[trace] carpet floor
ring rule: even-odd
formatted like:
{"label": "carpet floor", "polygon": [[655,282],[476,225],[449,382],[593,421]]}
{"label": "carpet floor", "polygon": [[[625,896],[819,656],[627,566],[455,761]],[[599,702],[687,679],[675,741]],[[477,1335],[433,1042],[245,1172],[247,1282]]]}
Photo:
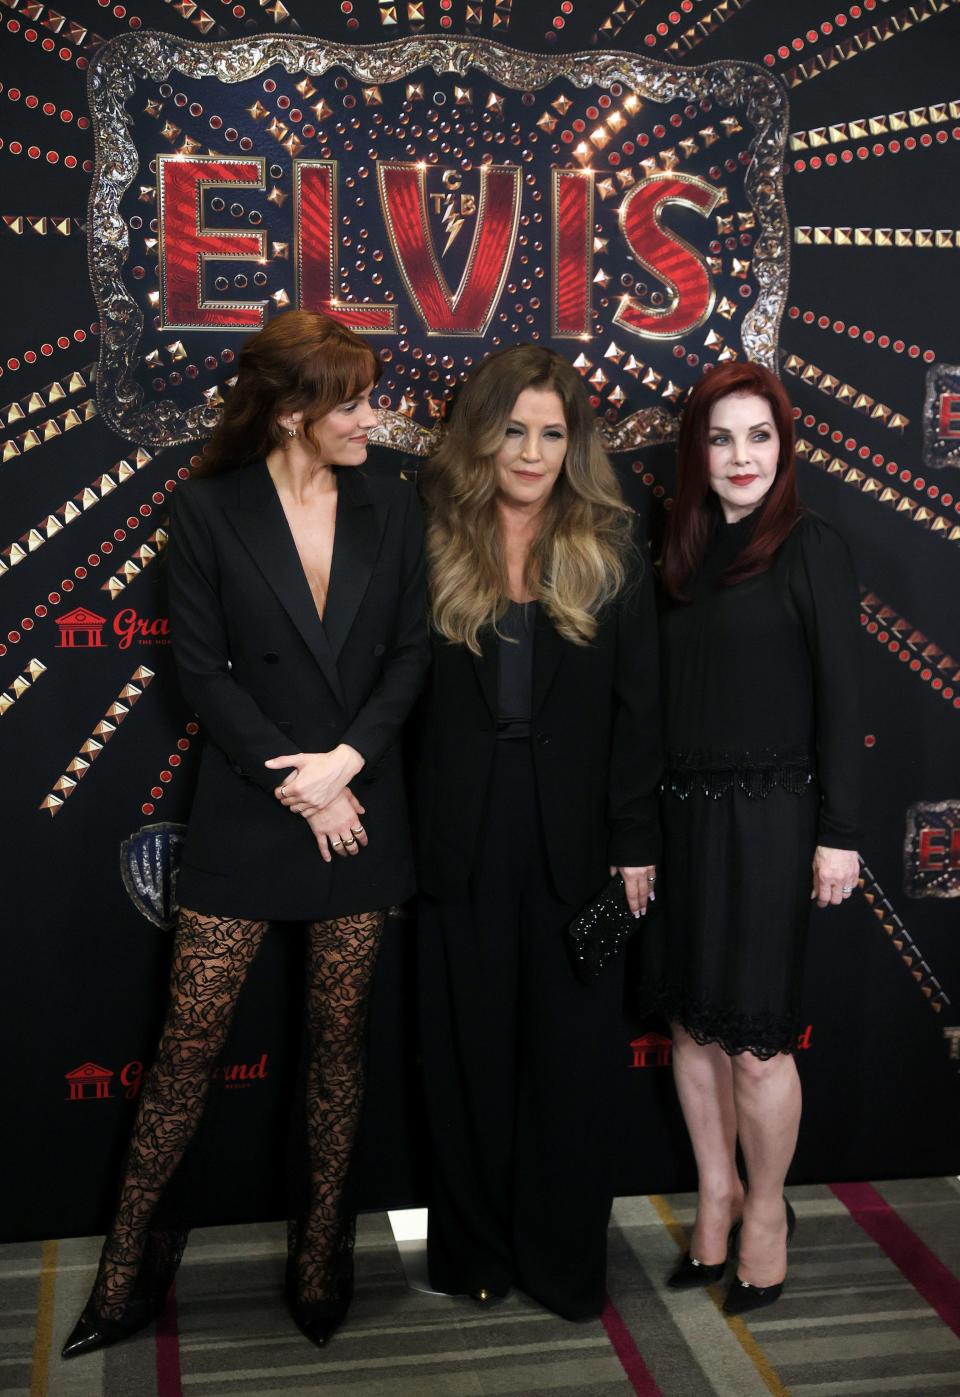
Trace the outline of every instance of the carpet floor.
{"label": "carpet floor", "polygon": [[410,1290],[387,1214],[363,1216],[358,1229],[356,1297],[345,1325],[326,1351],[314,1350],[292,1326],[279,1295],[285,1242],[280,1224],[198,1230],[192,1235],[173,1295],[161,1320],[130,1341],[64,1364],[58,1352],[90,1290],[100,1238],[0,1245],[0,1394],[5,1397],[267,1397],[321,1391],[330,1397],[582,1397],[865,1397],[960,1397],[960,1184],[953,1178],[790,1188],[798,1218],[787,1285],[779,1303],[744,1320],[724,1318],[719,1307],[723,1288],[675,1293],[664,1286],[693,1217],[690,1194],[618,1199],[610,1229],[609,1302],[600,1321],[565,1323],[517,1292],[487,1311],[466,1300]]}

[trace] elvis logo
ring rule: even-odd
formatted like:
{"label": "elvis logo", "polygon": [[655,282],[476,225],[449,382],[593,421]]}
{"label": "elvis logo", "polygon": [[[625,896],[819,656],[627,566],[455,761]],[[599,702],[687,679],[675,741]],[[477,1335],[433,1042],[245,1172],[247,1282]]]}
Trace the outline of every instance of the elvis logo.
{"label": "elvis logo", "polygon": [[960,896],[960,800],[946,800],[937,802],[920,802],[909,807],[906,814],[906,834],[904,846],[904,882],[907,895],[916,898],[928,897],[943,898]]}
{"label": "elvis logo", "polygon": [[931,469],[960,465],[960,365],[939,363],[928,368],[924,412],[924,458],[926,466]]}
{"label": "elvis logo", "polygon": [[787,275],[787,229],[782,194],[787,97],[775,78],[752,65],[726,62],[687,70],[625,53],[597,52],[569,61],[512,50],[487,40],[428,36],[357,48],[294,36],[258,36],[209,46],[143,32],[106,43],[91,61],[90,89],[98,152],[91,209],[91,273],[104,326],[98,392],[101,411],[124,436],[157,446],[202,437],[215,425],[240,334],[249,336],[276,310],[294,306],[327,312],[374,341],[386,364],[377,399],[382,415],[375,441],[423,452],[450,392],[473,363],[496,347],[527,338],[570,353],[589,385],[610,449],[625,449],[674,435],[676,405],[707,364],[745,354],[774,368]]}

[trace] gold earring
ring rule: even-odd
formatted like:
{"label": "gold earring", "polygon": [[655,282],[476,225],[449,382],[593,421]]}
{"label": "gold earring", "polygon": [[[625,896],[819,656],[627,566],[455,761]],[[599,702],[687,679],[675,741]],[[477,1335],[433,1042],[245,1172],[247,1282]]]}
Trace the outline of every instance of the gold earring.
{"label": "gold earring", "polygon": [[286,429],[287,435],[290,438],[296,438],[298,434],[296,428],[289,428],[291,429]]}

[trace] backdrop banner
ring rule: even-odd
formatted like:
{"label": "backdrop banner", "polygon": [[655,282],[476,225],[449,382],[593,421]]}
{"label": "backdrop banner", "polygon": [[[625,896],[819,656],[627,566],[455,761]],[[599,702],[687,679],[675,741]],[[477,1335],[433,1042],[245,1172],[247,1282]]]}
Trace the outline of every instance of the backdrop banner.
{"label": "backdrop banner", "polygon": [[[707,366],[747,356],[779,372],[796,404],[801,495],[851,542],[862,586],[866,830],[861,884],[848,906],[812,914],[804,1029],[797,1044],[806,1102],[794,1182],[956,1173],[960,1164],[960,966],[956,899],[960,897],[960,639],[955,601],[960,520],[960,235],[953,192],[960,172],[960,5],[928,0],[900,8],[870,0],[827,16],[809,0],[791,6],[627,0],[348,0],[314,15],[263,5],[72,2],[69,15],[32,0],[2,0],[0,74],[4,320],[0,328],[0,424],[4,533],[0,540],[0,730],[6,863],[0,1048],[6,1065],[0,1239],[102,1232],[112,1206],[131,1115],[159,1032],[176,910],[176,874],[202,733],[179,695],[171,661],[163,562],[169,501],[216,422],[243,340],[288,306],[326,311],[369,338],[384,361],[369,471],[411,474],[436,440],[458,382],[490,349],[530,339],[568,355],[587,382],[601,433],[629,497],[657,541],[671,500],[678,413]],[[284,1216],[285,1153],[300,1043],[302,928],[275,925],[253,965],[202,1126],[163,1207],[190,1225]],[[391,915],[371,1005],[369,1093],[358,1163],[359,1205],[376,1208],[425,1202],[425,1146],[413,1021],[415,903]],[[694,1168],[673,1089],[667,1026],[638,1017],[628,955],[620,1193],[691,1188]]]}

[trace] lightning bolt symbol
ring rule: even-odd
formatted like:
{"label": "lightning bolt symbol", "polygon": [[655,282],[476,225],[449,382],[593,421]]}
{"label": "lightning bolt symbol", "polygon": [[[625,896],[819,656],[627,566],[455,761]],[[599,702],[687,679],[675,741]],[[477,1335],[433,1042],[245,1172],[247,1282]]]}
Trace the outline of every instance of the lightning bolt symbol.
{"label": "lightning bolt symbol", "polygon": [[442,217],[443,226],[448,230],[448,236],[446,244],[441,255],[445,255],[456,239],[465,221],[455,210],[454,196],[450,194],[447,199]]}

